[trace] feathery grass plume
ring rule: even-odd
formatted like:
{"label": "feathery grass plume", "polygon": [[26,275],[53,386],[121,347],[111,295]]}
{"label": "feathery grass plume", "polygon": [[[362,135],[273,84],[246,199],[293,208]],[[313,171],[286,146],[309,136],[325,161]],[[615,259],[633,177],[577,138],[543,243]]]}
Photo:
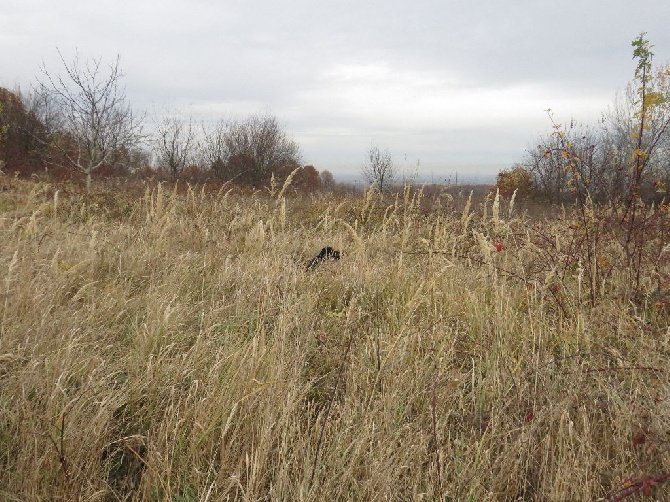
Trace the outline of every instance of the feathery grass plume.
{"label": "feathery grass plume", "polygon": [[425,184],[423,184],[419,189],[415,191],[412,197],[412,207],[414,210],[418,210],[421,206],[421,202],[422,202],[424,196],[424,192]]}
{"label": "feathery grass plume", "polygon": [[466,230],[470,217],[470,212],[474,190],[471,190],[468,198],[464,207],[461,218],[461,224],[464,232]]}
{"label": "feathery grass plume", "polygon": [[511,219],[513,215],[513,211],[518,190],[518,188],[516,188],[513,193],[510,200],[508,210],[508,218]]}
{"label": "feathery grass plume", "polygon": [[407,184],[406,184],[404,188],[403,199],[405,209],[407,212],[407,208],[409,208],[410,204],[411,186]]}
{"label": "feathery grass plume", "polygon": [[494,269],[492,258],[492,252],[493,246],[488,240],[485,235],[478,231],[472,231],[477,241],[482,258],[482,262],[483,262],[489,266],[491,271],[495,270]]}
{"label": "feathery grass plume", "polygon": [[196,197],[191,184],[187,182],[186,201],[187,207],[194,209],[196,205],[195,197]]}
{"label": "feathery grass plume", "polygon": [[388,206],[384,212],[381,228],[381,233],[386,236],[387,232],[387,228],[389,224],[395,224],[397,221],[395,214],[398,208],[397,204],[393,204]]}
{"label": "feathery grass plume", "polygon": [[492,220],[494,224],[494,229],[498,229],[500,222],[500,193],[499,188],[496,188],[496,194],[495,194],[492,206]]}
{"label": "feathery grass plume", "polygon": [[26,227],[26,232],[29,236],[33,236],[37,233],[38,229],[38,216],[40,212],[39,209],[33,211],[29,219],[28,225]]}
{"label": "feathery grass plume", "polygon": [[265,225],[262,219],[249,230],[245,239],[245,248],[255,250],[260,250],[263,248],[265,241]]}
{"label": "feathery grass plume", "polygon": [[375,195],[377,192],[375,188],[374,184],[371,184],[368,190],[364,193],[363,205],[360,210],[360,217],[363,222],[367,221],[369,214],[374,207]]}
{"label": "feathery grass plume", "polygon": [[[218,198],[223,197],[232,191],[233,188],[228,189],[229,186],[229,185],[233,185],[231,181],[226,181],[219,189],[217,193]],[[203,187],[203,197],[204,195],[204,185]],[[226,192],[224,195],[224,191],[226,191]]]}
{"label": "feathery grass plume", "polygon": [[583,280],[585,272],[582,262],[580,257],[577,264],[577,272],[576,276],[577,282],[577,298],[578,302],[582,303],[582,292]]}
{"label": "feathery grass plume", "polygon": [[163,184],[159,182],[156,189],[156,193],[155,212],[156,216],[159,218],[163,216],[165,203],[164,199]]}
{"label": "feathery grass plume", "polygon": [[267,233],[270,236],[265,239],[271,246],[272,244],[276,238],[274,223],[274,219],[269,219],[266,225],[267,229]]}
{"label": "feathery grass plume", "polygon": [[336,205],[333,211],[333,216],[336,217],[342,209],[348,205],[346,200],[343,200]]}
{"label": "feathery grass plume", "polygon": [[491,197],[491,192],[488,192],[485,197],[482,203],[482,221],[487,221],[488,219],[488,202],[490,201]]}
{"label": "feathery grass plume", "polygon": [[90,238],[88,245],[89,252],[94,252],[97,250],[98,246],[98,231],[94,229],[91,233]]}
{"label": "feathery grass plume", "polygon": [[59,198],[60,190],[56,190],[54,193],[53,200],[53,213],[54,217],[57,216],[59,202]]}
{"label": "feathery grass plume", "polygon": [[339,220],[342,225],[346,228],[353,240],[355,244],[356,249],[359,251],[364,251],[364,246],[362,240],[354,228],[345,221],[343,220]]}
{"label": "feathery grass plume", "polygon": [[326,207],[321,213],[315,226],[315,230],[329,231],[331,227],[332,223],[331,214],[331,207]]}
{"label": "feathery grass plume", "polygon": [[147,219],[148,221],[153,215],[154,210],[153,197],[153,190],[148,186],[146,186],[142,200],[142,204],[145,210]]}
{"label": "feathery grass plume", "polygon": [[269,186],[267,188],[270,197],[274,198],[276,193],[277,193],[277,183],[274,171],[271,175]]}
{"label": "feathery grass plume", "polygon": [[281,231],[285,230],[286,220],[286,202],[284,197],[283,197],[279,200],[277,209],[280,225]]}
{"label": "feathery grass plume", "polygon": [[301,169],[300,168],[299,166],[292,171],[286,179],[278,195],[277,196],[276,201],[278,204],[283,197],[286,190],[290,185],[297,172]]}

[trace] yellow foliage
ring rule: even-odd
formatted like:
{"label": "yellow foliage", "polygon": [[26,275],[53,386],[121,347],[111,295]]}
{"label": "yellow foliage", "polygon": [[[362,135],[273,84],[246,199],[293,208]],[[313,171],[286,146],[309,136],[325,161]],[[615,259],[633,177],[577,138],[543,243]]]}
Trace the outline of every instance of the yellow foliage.
{"label": "yellow foliage", "polygon": [[533,180],[532,175],[528,170],[521,166],[518,166],[511,169],[502,171],[498,174],[496,187],[500,194],[506,197],[511,197],[514,192],[516,191],[518,197],[526,197],[532,193],[533,187]]}
{"label": "yellow foliage", "polygon": [[648,107],[656,106],[665,102],[666,98],[662,94],[658,92],[650,92],[645,95],[643,106]]}
{"label": "yellow foliage", "polygon": [[632,154],[633,158],[639,158],[643,160],[645,160],[648,158],[648,154],[641,149],[637,148],[632,151]]}

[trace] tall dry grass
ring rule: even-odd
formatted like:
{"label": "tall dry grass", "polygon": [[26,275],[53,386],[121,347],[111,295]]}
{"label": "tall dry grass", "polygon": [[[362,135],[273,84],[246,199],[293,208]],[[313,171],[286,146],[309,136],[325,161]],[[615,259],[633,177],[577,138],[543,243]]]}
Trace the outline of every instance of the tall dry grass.
{"label": "tall dry grass", "polygon": [[[499,198],[468,202],[455,213],[443,199],[424,200],[419,190],[384,199],[371,192],[359,197],[285,197],[285,192],[243,194],[226,187],[215,193],[190,188],[179,193],[158,185],[137,198],[118,192],[87,196],[62,188],[4,179],[0,199],[0,496],[5,500],[565,500],[619,499],[648,492],[660,500],[668,495],[670,410],[667,361],[670,347],[664,291],[651,291],[647,302],[635,303],[621,294],[624,279],[612,269],[595,306],[585,301],[580,268],[559,254],[568,231],[564,220],[532,221]],[[305,261],[327,244],[345,252],[343,259],[306,272]],[[667,260],[650,268],[667,278]]]}

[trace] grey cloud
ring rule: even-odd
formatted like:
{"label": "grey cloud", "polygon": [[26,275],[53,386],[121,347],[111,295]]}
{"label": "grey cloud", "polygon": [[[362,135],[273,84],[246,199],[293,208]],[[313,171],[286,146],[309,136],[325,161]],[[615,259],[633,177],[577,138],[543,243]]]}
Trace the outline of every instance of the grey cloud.
{"label": "grey cloud", "polygon": [[670,60],[670,1],[653,0],[635,6],[627,0],[592,2],[569,0],[561,2],[478,0],[467,2],[376,0],[313,1],[199,0],[193,2],[124,0],[91,2],[28,0],[7,5],[0,13],[0,51],[3,55],[0,86],[29,85],[37,74],[42,59],[52,71],[60,69],[55,46],[59,46],[66,56],[78,48],[84,56],[111,59],[120,53],[129,96],[138,107],[179,107],[207,119],[265,110],[276,114],[302,143],[306,161],[328,168],[354,171],[371,140],[388,143],[391,150],[418,157],[428,170],[466,165],[491,169],[505,167],[523,155],[523,150],[547,124],[543,109],[551,107],[561,114],[597,118],[597,114],[633,76],[630,41],[642,31],[647,31],[660,63]]}

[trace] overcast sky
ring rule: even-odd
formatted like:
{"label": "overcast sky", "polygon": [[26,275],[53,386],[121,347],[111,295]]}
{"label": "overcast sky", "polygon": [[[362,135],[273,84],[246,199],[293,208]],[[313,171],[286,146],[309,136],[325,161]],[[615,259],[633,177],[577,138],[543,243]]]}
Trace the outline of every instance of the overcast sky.
{"label": "overcast sky", "polygon": [[550,107],[560,120],[594,121],[634,75],[631,41],[644,30],[654,47],[656,65],[670,61],[670,0],[458,0],[383,0],[290,0],[191,0],[92,0],[2,0],[0,4],[0,86],[29,88],[39,75],[42,62],[53,74],[64,71],[56,48],[70,61],[78,50],[81,59],[101,57],[108,64],[119,54],[128,98],[133,106],[155,115],[171,109],[207,122],[265,112],[275,115],[302,148],[304,161],[337,174],[358,172],[371,143],[388,146],[399,166],[411,170],[418,164],[421,175],[446,176],[454,172],[491,174],[522,159],[525,149],[550,127],[545,110]]}

